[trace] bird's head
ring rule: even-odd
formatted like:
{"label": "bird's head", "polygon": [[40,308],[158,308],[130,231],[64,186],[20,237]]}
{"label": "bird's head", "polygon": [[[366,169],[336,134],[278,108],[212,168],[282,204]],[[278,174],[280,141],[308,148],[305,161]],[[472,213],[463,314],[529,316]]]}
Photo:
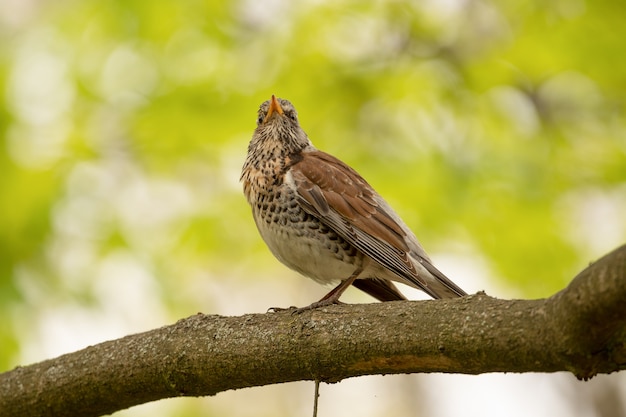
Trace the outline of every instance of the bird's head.
{"label": "bird's head", "polygon": [[298,119],[296,110],[290,101],[278,98],[272,95],[271,99],[262,103],[258,111],[257,126],[250,145],[265,146],[270,146],[284,148],[285,153],[289,154],[298,152],[307,147],[312,146],[306,134],[300,126]]}

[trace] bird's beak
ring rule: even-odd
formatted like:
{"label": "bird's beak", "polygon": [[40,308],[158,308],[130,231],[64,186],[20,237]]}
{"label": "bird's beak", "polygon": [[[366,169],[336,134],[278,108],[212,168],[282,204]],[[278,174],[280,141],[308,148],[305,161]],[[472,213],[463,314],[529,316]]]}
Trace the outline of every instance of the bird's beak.
{"label": "bird's beak", "polygon": [[284,112],[280,104],[276,98],[273,94],[270,101],[270,104],[267,115],[264,120],[264,123],[268,121],[271,115],[275,112],[281,115],[284,113]]}

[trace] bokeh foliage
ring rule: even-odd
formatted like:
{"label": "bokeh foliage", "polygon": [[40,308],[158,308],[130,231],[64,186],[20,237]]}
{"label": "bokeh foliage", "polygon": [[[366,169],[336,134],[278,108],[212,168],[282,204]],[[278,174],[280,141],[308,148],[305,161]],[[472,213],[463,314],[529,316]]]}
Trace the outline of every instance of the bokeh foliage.
{"label": "bokeh foliage", "polygon": [[[26,357],[24,343],[45,339],[46,316],[71,304],[73,314],[116,311],[119,320],[143,323],[127,302],[157,309],[163,323],[198,310],[220,313],[218,300],[253,283],[258,272],[285,274],[259,240],[237,180],[259,104],[274,93],[295,103],[302,124],[316,145],[356,167],[400,212],[430,252],[455,254],[480,261],[489,277],[519,296],[545,297],[562,288],[585,264],[626,240],[626,119],[625,114],[626,62],[623,58],[626,14],[620,1],[456,1],[440,2],[282,1],[67,1],[11,3],[0,6],[0,139],[0,316],[0,369],[7,369]],[[483,286],[464,281],[471,292]],[[263,285],[281,287],[281,282],[268,280]]]}

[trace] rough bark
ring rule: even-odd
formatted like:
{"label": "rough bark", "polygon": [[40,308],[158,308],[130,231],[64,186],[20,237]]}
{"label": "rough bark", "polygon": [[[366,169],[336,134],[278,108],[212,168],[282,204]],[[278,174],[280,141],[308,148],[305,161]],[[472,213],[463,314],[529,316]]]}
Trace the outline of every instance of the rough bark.
{"label": "rough bark", "polygon": [[455,300],[399,302],[335,306],[293,315],[286,312],[227,317],[199,314],[165,327],[107,342],[26,367],[20,367],[0,375],[0,416],[98,416],[139,404],[168,397],[213,395],[225,390],[294,381],[319,379],[328,383],[359,375],[429,372],[476,374],[488,372],[545,372],[568,371],[582,379],[626,369],[626,245],[609,254],[580,273],[567,288],[547,299],[531,300],[500,300],[481,293]]}

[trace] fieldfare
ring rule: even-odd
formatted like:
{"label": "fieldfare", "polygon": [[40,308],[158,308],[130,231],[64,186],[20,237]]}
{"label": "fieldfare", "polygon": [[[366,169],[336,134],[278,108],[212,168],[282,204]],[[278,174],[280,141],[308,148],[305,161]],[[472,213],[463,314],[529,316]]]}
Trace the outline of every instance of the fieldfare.
{"label": "fieldfare", "polygon": [[413,233],[382,197],[353,169],[338,159],[315,148],[299,124],[295,108],[290,101],[273,96],[262,104],[258,112],[257,126],[250,143],[241,176],[245,195],[252,208],[253,216],[260,234],[275,257],[288,267],[322,284],[340,283],[319,301],[297,311],[338,303],[342,294],[351,284],[381,301],[407,300],[391,281],[403,283],[421,290],[436,299],[459,297],[467,294],[435,267]]}

